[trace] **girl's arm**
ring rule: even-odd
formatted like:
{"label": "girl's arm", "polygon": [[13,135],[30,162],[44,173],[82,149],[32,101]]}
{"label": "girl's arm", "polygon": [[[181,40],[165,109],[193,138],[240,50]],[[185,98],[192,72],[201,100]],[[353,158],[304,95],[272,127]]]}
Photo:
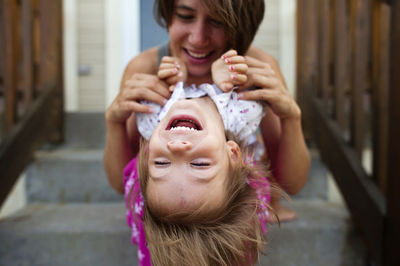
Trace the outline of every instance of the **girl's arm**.
{"label": "girl's arm", "polygon": [[167,84],[156,77],[157,69],[157,47],[140,54],[130,62],[126,68],[122,79],[119,93],[115,99],[106,111],[105,117],[106,121],[106,143],[103,158],[103,163],[110,185],[118,192],[123,193],[123,170],[126,165],[138,152],[140,135],[136,125],[135,112],[151,113],[152,110],[147,106],[139,103],[140,100],[147,100],[163,105],[170,95]]}
{"label": "girl's arm", "polygon": [[266,114],[261,123],[262,135],[271,163],[274,179],[290,194],[296,194],[304,185],[306,181],[310,165],[310,156],[304,140],[301,124],[301,110],[286,88],[283,76],[275,59],[267,53],[252,46],[245,58],[249,68],[247,73],[248,77],[248,82],[243,87],[260,87],[260,89],[248,91],[241,93],[240,98],[248,100],[258,100],[266,102],[269,106]]}

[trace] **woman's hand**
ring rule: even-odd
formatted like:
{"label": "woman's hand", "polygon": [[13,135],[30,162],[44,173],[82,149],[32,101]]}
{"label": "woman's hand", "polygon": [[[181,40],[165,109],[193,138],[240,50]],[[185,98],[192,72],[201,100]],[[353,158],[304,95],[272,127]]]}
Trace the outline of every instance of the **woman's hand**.
{"label": "woman's hand", "polygon": [[186,82],[188,73],[187,74],[187,69],[185,65],[180,59],[173,57],[168,56],[164,56],[161,61],[158,72],[157,74],[159,79],[164,80],[169,86],[170,84],[169,90],[172,92],[177,82],[181,81]]}
{"label": "woman's hand", "polygon": [[273,70],[270,64],[264,62],[246,55],[245,59],[248,66],[247,77],[247,82],[240,86],[239,92],[245,88],[254,87],[258,89],[243,91],[239,94],[239,98],[245,100],[249,100],[262,101],[268,104],[272,110],[281,120],[288,119],[300,119],[301,113],[299,106],[297,104],[286,88],[282,77]]}
{"label": "woman's hand", "polygon": [[243,56],[239,56],[235,50],[229,50],[224,54],[217,60],[213,63],[211,68],[212,78],[214,82],[222,91],[227,92],[232,90],[235,85],[240,85],[244,84],[247,80],[246,74],[248,67]]}
{"label": "woman's hand", "polygon": [[119,93],[106,112],[106,120],[115,123],[124,123],[133,112],[146,113],[151,113],[153,112],[152,108],[139,102],[139,101],[144,100],[156,103],[163,106],[171,94],[168,89],[168,85],[164,81],[160,80],[157,76],[148,74],[134,73],[131,78],[125,81]]}

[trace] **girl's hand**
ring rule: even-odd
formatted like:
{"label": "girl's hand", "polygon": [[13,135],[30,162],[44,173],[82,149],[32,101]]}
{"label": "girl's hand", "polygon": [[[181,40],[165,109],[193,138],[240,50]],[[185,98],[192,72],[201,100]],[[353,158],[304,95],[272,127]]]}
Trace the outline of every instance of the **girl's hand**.
{"label": "girl's hand", "polygon": [[248,67],[243,56],[239,56],[235,50],[229,50],[224,54],[217,60],[212,64],[211,70],[212,74],[212,78],[214,82],[222,91],[227,92],[232,90],[235,85],[239,85],[244,84],[247,80],[246,74]]}
{"label": "girl's hand", "polygon": [[150,107],[139,103],[140,100],[145,100],[156,103],[163,106],[170,96],[167,84],[154,75],[147,74],[135,73],[131,78],[125,81],[119,93],[106,112],[106,120],[111,122],[120,123],[124,123],[133,112],[146,113],[151,113],[154,111]]}
{"label": "girl's hand", "polygon": [[169,90],[172,92],[177,82],[181,81],[185,82],[187,79],[187,70],[185,65],[180,59],[173,57],[168,56],[164,56],[161,61],[158,72],[157,74],[159,79],[164,80],[169,86],[170,84]]}
{"label": "girl's hand", "polygon": [[245,88],[256,87],[257,89],[245,91],[239,94],[239,98],[245,100],[250,100],[263,101],[269,105],[272,110],[281,120],[286,119],[300,119],[301,113],[299,106],[297,104],[286,88],[282,77],[273,70],[270,64],[264,62],[249,56],[245,56],[248,67],[247,76],[248,78],[247,82],[240,87],[239,91]]}

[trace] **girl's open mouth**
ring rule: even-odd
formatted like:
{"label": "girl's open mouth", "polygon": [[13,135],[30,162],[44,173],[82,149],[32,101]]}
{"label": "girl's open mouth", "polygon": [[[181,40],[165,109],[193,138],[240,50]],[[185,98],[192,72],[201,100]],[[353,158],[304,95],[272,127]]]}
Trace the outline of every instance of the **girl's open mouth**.
{"label": "girl's open mouth", "polygon": [[177,116],[175,116],[171,119],[167,125],[166,130],[187,130],[198,131],[203,129],[201,125],[197,119],[191,116],[181,115]]}

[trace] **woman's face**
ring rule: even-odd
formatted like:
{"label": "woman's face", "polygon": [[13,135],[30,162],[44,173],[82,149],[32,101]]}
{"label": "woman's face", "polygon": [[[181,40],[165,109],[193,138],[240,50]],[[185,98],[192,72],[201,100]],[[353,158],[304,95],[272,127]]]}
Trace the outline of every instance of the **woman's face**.
{"label": "woman's face", "polygon": [[170,47],[172,55],[181,59],[186,65],[188,69],[188,83],[208,82],[211,83],[211,64],[220,57],[227,48],[227,37],[222,22],[210,16],[200,0],[176,0],[174,11],[171,23],[168,29],[170,38]]}

